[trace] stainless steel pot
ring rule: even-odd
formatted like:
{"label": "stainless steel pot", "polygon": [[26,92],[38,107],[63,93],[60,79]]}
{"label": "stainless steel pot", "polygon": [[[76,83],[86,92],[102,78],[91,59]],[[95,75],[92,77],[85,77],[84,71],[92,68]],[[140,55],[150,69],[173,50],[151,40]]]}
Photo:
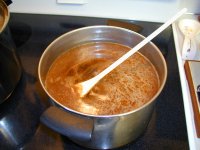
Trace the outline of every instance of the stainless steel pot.
{"label": "stainless steel pot", "polygon": [[156,68],[158,72],[161,84],[160,88],[154,97],[147,103],[141,107],[137,109],[127,113],[115,115],[100,116],[96,115],[89,115],[74,111],[64,106],[51,97],[51,96],[45,88],[45,78],[48,70],[52,63],[56,58],[58,56],[69,48],[81,43],[92,41],[106,41],[115,42],[132,47],[141,41],[144,37],[136,33],[126,29],[116,27],[108,26],[92,26],[78,29],[67,33],[59,37],[54,41],[50,44],[44,52],[40,60],[38,69],[40,81],[44,89],[51,99],[53,105],[42,114],[41,119],[42,122],[54,130],[68,137],[76,143],[86,147],[97,149],[107,149],[119,147],[124,145],[132,141],[144,132],[149,122],[154,106],[157,97],[162,90],[166,80],[167,74],[167,70],[166,63],[159,49],[152,43],[150,43],[143,47],[140,51],[145,56],[153,63]]}
{"label": "stainless steel pot", "polygon": [[17,55],[15,49],[15,45],[12,39],[11,34],[7,25],[9,21],[10,14],[8,10],[7,5],[1,0],[0,3],[0,104],[6,100],[11,94],[15,88],[17,84],[20,79],[21,75],[21,68],[18,56]]}

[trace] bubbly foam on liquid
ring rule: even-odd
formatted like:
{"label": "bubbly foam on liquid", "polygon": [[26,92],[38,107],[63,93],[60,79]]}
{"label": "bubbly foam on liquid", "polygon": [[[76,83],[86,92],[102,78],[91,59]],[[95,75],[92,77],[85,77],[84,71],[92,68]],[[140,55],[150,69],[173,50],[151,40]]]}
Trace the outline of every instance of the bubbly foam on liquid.
{"label": "bubbly foam on liquid", "polygon": [[159,88],[160,84],[158,75],[156,70],[148,59],[138,52],[133,55],[127,60],[116,68],[97,83],[89,93],[83,98],[77,97],[77,94],[72,92],[74,91],[70,88],[75,84],[87,80],[101,72],[104,69],[130,49],[130,48],[120,44],[105,42],[99,42],[95,43],[89,43],[77,46],[67,51],[56,59],[50,69],[47,75],[45,85],[48,91],[54,99],[63,105],[73,110],[83,113],[95,115],[109,115],[125,113],[133,110],[140,107],[146,103],[155,95]]}

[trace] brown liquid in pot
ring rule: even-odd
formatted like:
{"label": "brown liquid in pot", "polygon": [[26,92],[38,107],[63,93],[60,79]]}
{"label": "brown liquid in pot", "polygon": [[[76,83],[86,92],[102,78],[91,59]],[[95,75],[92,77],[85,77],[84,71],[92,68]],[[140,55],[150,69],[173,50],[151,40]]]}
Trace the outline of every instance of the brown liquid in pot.
{"label": "brown liquid in pot", "polygon": [[95,86],[84,98],[77,97],[77,93],[73,93],[71,87],[75,84],[79,82],[87,80],[101,72],[104,69],[130,49],[129,47],[122,45],[114,43],[106,42],[94,42],[77,46],[67,51],[61,55],[55,60],[50,68],[46,78],[45,84],[46,88],[50,94],[56,101],[65,106],[73,110],[84,113],[88,114],[97,115],[106,115],[119,114],[131,111],[145,104],[155,95],[159,88],[160,84],[158,75],[156,70],[148,59],[138,52],[133,55],[127,60],[107,75],[98,83]]}

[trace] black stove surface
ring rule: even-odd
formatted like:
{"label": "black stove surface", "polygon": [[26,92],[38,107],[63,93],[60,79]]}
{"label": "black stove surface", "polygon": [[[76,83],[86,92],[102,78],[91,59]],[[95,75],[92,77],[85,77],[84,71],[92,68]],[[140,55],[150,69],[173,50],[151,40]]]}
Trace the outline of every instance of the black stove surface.
{"label": "black stove surface", "polygon": [[[49,107],[48,98],[42,89],[39,83],[37,69],[40,57],[47,46],[56,38],[64,33],[80,27],[92,25],[101,25],[107,23],[107,19],[93,18],[45,15],[17,14],[13,13],[11,16],[9,26],[15,42],[17,52],[20,58],[23,70],[21,81],[14,92],[11,96],[10,99],[0,106],[1,111],[0,115],[5,117],[10,116],[17,116],[14,122],[9,123],[13,125],[18,121],[23,122],[23,128],[25,129],[20,131],[23,136],[21,141],[17,140],[17,135],[12,143],[8,137],[7,140],[0,141],[0,149],[11,149],[40,150],[49,150],[53,149],[60,150],[78,150],[87,149],[74,143],[67,138],[57,133],[40,123],[39,118],[43,111],[48,107]],[[171,26],[168,29],[153,40],[153,41],[161,50],[166,59],[168,67],[168,78],[164,89],[157,101],[155,109],[150,122],[144,134],[131,143],[116,149],[119,150],[127,150],[138,149],[142,150],[151,149],[153,150],[158,149],[174,149],[179,150],[189,149],[184,112],[178,69]],[[141,22],[135,22],[143,27],[141,34],[147,36],[152,32],[160,25],[159,23]],[[1,118],[0,124],[2,120],[2,117]]]}

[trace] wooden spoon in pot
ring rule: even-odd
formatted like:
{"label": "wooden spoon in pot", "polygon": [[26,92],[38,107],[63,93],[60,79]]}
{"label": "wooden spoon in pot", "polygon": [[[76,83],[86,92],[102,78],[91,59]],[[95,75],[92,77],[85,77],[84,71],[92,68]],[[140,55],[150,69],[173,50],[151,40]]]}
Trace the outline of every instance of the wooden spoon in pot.
{"label": "wooden spoon in pot", "polygon": [[110,72],[127,59],[141,48],[149,42],[160,33],[170,25],[187,11],[187,10],[188,9],[184,8],[180,11],[170,19],[161,26],[147,37],[138,44],[133,48],[125,54],[112,64],[96,76],[90,79],[83,82],[78,83],[74,85],[73,89],[80,97],[84,97],[94,86],[96,84],[106,75]]}

